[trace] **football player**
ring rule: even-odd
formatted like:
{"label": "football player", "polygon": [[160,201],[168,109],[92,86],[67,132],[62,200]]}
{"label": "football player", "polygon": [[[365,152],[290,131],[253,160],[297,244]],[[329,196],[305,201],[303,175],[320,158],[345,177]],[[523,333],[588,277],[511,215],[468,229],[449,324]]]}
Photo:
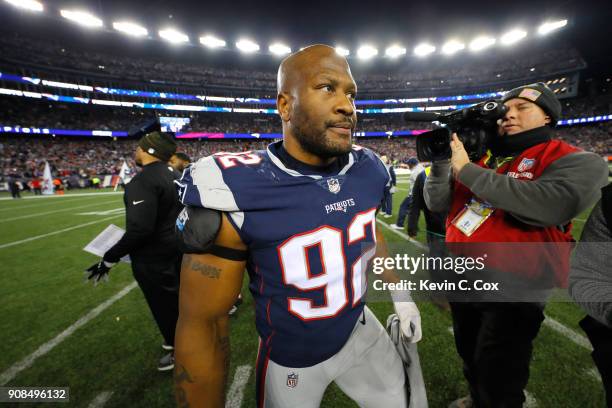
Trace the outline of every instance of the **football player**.
{"label": "football player", "polygon": [[[239,153],[221,153],[198,160],[177,182],[181,201],[187,206],[177,221],[186,252],[181,271],[180,314],[176,335],[175,391],[179,406],[223,407],[229,364],[228,314],[241,288],[245,266],[250,278],[250,289],[255,300],[256,326],[260,339],[256,370],[257,402],[258,407],[318,407],[328,385],[333,382],[362,407],[407,407],[407,399],[402,361],[384,328],[365,304],[367,266],[383,236],[376,233],[376,215],[391,177],[378,156],[369,150],[352,145],[356,121],[355,97],[356,87],[347,61],[328,46],[314,45],[286,58],[279,67],[277,106],[282,121],[284,139],[268,146],[267,150]],[[416,342],[421,338],[420,317],[415,303],[395,292],[394,303],[404,337]]]}

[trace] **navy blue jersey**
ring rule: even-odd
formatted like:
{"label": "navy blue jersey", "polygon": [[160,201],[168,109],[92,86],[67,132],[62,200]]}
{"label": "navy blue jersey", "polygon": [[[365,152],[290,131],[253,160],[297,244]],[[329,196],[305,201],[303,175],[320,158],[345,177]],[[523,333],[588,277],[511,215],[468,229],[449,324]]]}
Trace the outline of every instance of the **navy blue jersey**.
{"label": "navy blue jersey", "polygon": [[278,155],[281,141],[269,146],[267,150],[242,153],[221,153],[201,159],[186,172],[178,183],[180,200],[186,205],[207,207],[227,212],[230,220],[250,252],[247,267],[250,278],[250,288],[256,303],[256,325],[261,341],[274,362],[287,367],[307,367],[325,360],[340,350],[347,340],[364,307],[365,269],[375,250],[375,214],[390,179],[388,171],[378,157],[368,149],[356,147],[344,158],[342,167],[329,175],[301,173],[283,163]]}

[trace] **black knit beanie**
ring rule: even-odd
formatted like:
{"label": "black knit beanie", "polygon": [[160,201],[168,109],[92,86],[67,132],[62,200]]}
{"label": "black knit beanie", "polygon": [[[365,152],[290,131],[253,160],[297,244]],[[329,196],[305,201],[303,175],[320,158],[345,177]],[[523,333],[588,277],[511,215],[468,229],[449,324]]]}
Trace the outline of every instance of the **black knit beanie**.
{"label": "black knit beanie", "polygon": [[142,149],[145,152],[158,158],[163,161],[168,161],[175,152],[177,147],[175,140],[169,134],[155,131],[145,135],[139,140],[138,144]]}
{"label": "black knit beanie", "polygon": [[550,125],[554,128],[561,115],[561,104],[552,90],[544,83],[540,82],[518,87],[511,90],[504,94],[502,98],[502,103],[514,98],[519,98],[527,100],[539,106],[551,119]]}

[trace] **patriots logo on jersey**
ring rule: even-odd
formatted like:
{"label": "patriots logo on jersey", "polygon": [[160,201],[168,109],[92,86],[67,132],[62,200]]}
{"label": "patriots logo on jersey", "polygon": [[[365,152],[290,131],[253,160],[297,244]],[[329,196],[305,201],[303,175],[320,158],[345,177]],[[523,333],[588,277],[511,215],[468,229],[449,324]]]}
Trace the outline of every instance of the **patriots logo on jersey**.
{"label": "patriots logo on jersey", "polygon": [[290,388],[294,388],[297,386],[298,382],[298,374],[292,372],[287,375],[287,386]]}
{"label": "patriots logo on jersey", "polygon": [[331,193],[337,194],[340,190],[340,183],[338,179],[334,178],[331,178],[327,180],[327,182],[328,188]]}

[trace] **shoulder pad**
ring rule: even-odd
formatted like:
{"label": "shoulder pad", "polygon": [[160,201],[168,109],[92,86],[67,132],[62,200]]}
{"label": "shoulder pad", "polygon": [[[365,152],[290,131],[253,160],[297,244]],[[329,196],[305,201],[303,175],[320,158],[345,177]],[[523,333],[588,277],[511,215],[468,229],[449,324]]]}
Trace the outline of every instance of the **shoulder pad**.
{"label": "shoulder pad", "polygon": [[182,253],[206,253],[212,246],[221,226],[221,212],[219,211],[206,208],[186,206],[179,214],[176,221],[176,230],[178,237],[178,245]]}
{"label": "shoulder pad", "polygon": [[237,206],[233,192],[226,182],[223,169],[217,163],[214,156],[208,156],[199,160],[185,170],[180,180],[175,181],[178,191],[179,200],[185,205],[210,208],[222,211],[230,212],[240,210]]}

